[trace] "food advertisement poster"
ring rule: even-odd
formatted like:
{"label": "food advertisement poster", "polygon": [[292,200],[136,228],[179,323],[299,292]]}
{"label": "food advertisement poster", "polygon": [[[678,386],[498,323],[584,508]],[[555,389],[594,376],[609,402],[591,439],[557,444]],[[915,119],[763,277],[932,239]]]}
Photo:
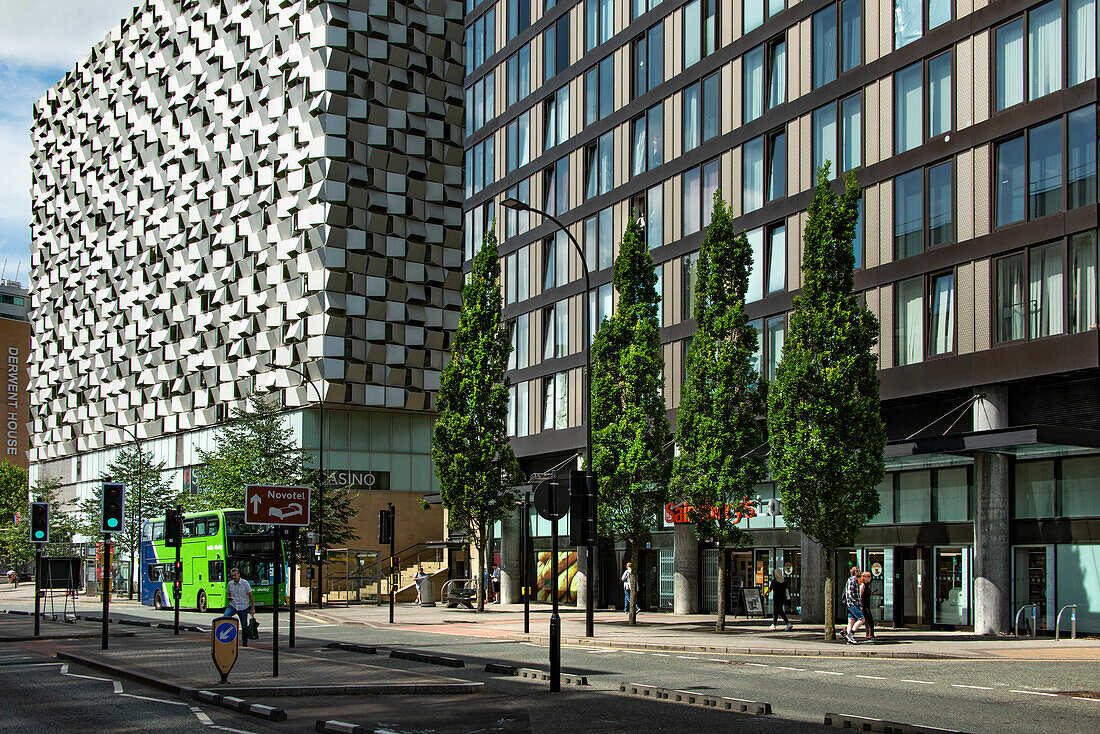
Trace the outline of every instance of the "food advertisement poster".
{"label": "food advertisement poster", "polygon": [[[575,602],[577,598],[577,553],[572,551],[558,553],[557,583],[559,603]],[[552,602],[554,565],[552,561],[552,553],[547,551],[537,553],[537,563],[535,589],[537,601]]]}

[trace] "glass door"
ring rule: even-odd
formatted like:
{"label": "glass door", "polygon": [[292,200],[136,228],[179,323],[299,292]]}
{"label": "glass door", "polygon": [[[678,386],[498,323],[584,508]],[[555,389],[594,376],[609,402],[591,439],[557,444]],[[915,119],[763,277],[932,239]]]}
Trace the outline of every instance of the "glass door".
{"label": "glass door", "polygon": [[790,609],[793,614],[801,615],[800,594],[801,572],[801,551],[797,549],[783,549],[776,552],[779,556],[778,561],[785,572],[790,600]]}
{"label": "glass door", "polygon": [[756,549],[754,553],[754,563],[753,584],[762,592],[762,608],[766,615],[772,612],[772,599],[770,595],[763,597],[763,590],[771,587],[771,575],[773,566],[771,549]]}
{"label": "glass door", "polygon": [[868,548],[863,551],[865,557],[863,569],[872,573],[871,590],[871,614],[876,621],[888,621],[893,619],[892,553],[888,553],[886,548]]}

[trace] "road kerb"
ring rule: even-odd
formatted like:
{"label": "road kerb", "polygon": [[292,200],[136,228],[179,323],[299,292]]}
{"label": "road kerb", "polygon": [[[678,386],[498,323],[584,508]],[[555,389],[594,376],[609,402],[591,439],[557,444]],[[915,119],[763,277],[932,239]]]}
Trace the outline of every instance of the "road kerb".
{"label": "road kerb", "polygon": [[824,725],[837,728],[884,734],[965,734],[960,731],[920,725],[914,725],[846,714],[826,713],[824,719]]}
{"label": "road kerb", "polygon": [[693,705],[753,715],[769,715],[773,712],[770,703],[701,693],[690,691],[671,689],[644,684],[630,683],[620,683],[620,692],[630,695]]}

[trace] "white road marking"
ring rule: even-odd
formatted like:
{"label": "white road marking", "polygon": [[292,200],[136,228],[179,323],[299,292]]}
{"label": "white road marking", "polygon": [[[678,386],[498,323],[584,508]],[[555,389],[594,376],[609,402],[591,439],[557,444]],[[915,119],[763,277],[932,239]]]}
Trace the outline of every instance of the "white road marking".
{"label": "white road marking", "polygon": [[236,734],[254,734],[256,733],[246,730],[242,730],[219,725],[213,725],[211,728]]}
{"label": "white road marking", "polygon": [[900,683],[901,682],[910,683],[922,684],[935,685],[935,682],[917,680],[901,679]]}
{"label": "white road marking", "polygon": [[68,673],[68,664],[62,664],[60,671],[61,676],[62,675],[67,675]]}
{"label": "white road marking", "polygon": [[124,692],[122,682],[117,680],[113,681],[114,694],[121,694]]}
{"label": "white road marking", "polygon": [[671,657],[671,655],[662,653],[652,653],[653,656],[667,657]]}
{"label": "white road marking", "polygon": [[18,663],[12,663],[3,665],[4,668],[30,667],[49,666],[58,665],[61,663],[55,662],[50,662],[46,663],[38,662],[27,662],[25,663],[22,662]]}
{"label": "white road marking", "polygon": [[781,666],[777,666],[778,668],[779,669],[793,671],[805,671],[805,669],[792,667]]}
{"label": "white road marking", "polygon": [[1038,691],[1012,690],[1009,692],[1031,695],[1047,696],[1052,697],[1057,697],[1057,694]]}
{"label": "white road marking", "polygon": [[621,649],[616,649],[613,651],[617,652],[629,654],[643,655],[646,654],[644,651],[640,651]]}
{"label": "white road marking", "polygon": [[191,705],[190,709],[201,723],[205,726],[212,726],[214,723],[212,719],[199,708]]}
{"label": "white road marking", "polygon": [[682,656],[675,656],[679,659],[683,659],[696,660],[700,659],[698,657],[688,656],[684,656],[680,655]]}
{"label": "white road marking", "polygon": [[71,677],[75,677],[83,679],[93,680],[103,682],[112,682],[112,679],[79,674],[67,673],[62,674]]}
{"label": "white road marking", "polygon": [[745,663],[746,666],[761,667],[769,667],[768,665],[764,664],[749,662]]}
{"label": "white road marking", "polygon": [[878,676],[860,675],[856,675],[856,677],[865,679],[878,680],[887,680],[887,678]]}
{"label": "white road marking", "polygon": [[306,625],[296,624],[295,629],[317,628],[322,627],[339,626],[332,624],[318,624]]}
{"label": "white road marking", "polygon": [[993,687],[988,687],[971,685],[957,684],[952,684],[952,687],[968,689],[987,690],[993,690]]}
{"label": "white road marking", "polygon": [[125,697],[177,706],[188,706],[187,702],[176,701],[127,693],[119,693],[120,696]]}
{"label": "white road marking", "polygon": [[1091,698],[1083,697],[1071,697],[1075,700],[1093,701],[1094,702],[1100,701],[1100,699]]}
{"label": "white road marking", "polygon": [[820,674],[825,674],[838,676],[842,676],[845,674],[840,672],[824,671],[813,671]]}

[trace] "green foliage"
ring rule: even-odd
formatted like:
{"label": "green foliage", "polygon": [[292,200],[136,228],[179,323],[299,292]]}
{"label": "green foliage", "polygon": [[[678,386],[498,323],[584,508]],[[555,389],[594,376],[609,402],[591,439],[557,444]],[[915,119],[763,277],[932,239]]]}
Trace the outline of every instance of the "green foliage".
{"label": "green foliage", "polygon": [[23,511],[27,504],[28,474],[27,470],[11,463],[5,458],[0,464],[0,525],[5,525],[14,521],[14,513]]}
{"label": "green foliage", "polygon": [[[59,500],[60,481],[55,478],[37,480],[32,493],[33,502],[50,502],[50,543],[44,544],[42,551],[44,555],[70,555],[69,544],[75,534],[81,531],[82,526],[77,513],[63,512]],[[29,538],[29,519],[30,513],[25,470],[20,470],[24,479],[21,495],[23,499],[22,505],[0,523],[0,556],[9,564],[32,561],[34,557],[34,547]],[[14,484],[10,487],[5,487],[4,491],[12,490],[18,493],[18,486]],[[15,521],[14,512],[19,512],[19,522]]]}
{"label": "green foliage", "polygon": [[[747,456],[765,441],[760,417],[765,409],[760,382],[751,362],[759,341],[755,328],[749,325],[744,305],[753,255],[744,233],[734,233],[732,214],[717,192],[711,221],[700,251],[694,316],[698,325],[687,356],[687,372],[677,419],[677,444],[681,452],[675,461],[673,491],[690,505],[689,515],[699,538],[716,543],[723,558],[726,546],[742,546],[751,540],[750,535],[736,526],[736,512],[750,500],[753,487],[767,477],[763,459]],[[717,630],[724,630],[725,592],[720,588]],[[725,573],[720,570],[719,585],[724,587]]]}
{"label": "green foliage", "polygon": [[[844,194],[836,195],[827,184],[827,164],[819,173],[804,235],[803,291],[796,297],[777,377],[768,395],[768,421],[772,471],[781,495],[785,522],[823,545],[827,561],[835,548],[851,545],[864,525],[880,511],[876,486],[882,477],[885,430],[880,414],[876,347],[878,321],[853,295],[854,257],[852,249],[859,191],[853,176],[846,176]],[[831,623],[831,594],[826,594],[826,620]]]}
{"label": "green foliage", "polygon": [[[654,264],[635,217],[631,214],[614,266],[613,284],[620,297],[614,314],[600,325],[592,346],[592,399],[593,466],[599,485],[598,526],[602,535],[628,540],[636,551],[642,535],[651,529],[661,505],[667,500],[670,462],[664,447],[670,434],[662,389],[663,358],[658,320],[659,302]],[[629,613],[634,620],[633,604]]]}
{"label": "green foliage", "polygon": [[[503,320],[500,287],[500,267],[494,226],[487,234],[482,247],[475,258],[469,281],[463,288],[461,313],[451,350],[451,357],[442,374],[438,402],[439,416],[433,432],[432,458],[440,481],[442,502],[448,513],[448,524],[452,529],[464,530],[478,551],[480,571],[478,578],[484,578],[485,550],[492,524],[508,515],[515,503],[509,488],[520,481],[519,465],[507,436],[509,385],[504,373],[511,346]],[[478,585],[478,609],[483,609],[484,600],[483,589]]]}

